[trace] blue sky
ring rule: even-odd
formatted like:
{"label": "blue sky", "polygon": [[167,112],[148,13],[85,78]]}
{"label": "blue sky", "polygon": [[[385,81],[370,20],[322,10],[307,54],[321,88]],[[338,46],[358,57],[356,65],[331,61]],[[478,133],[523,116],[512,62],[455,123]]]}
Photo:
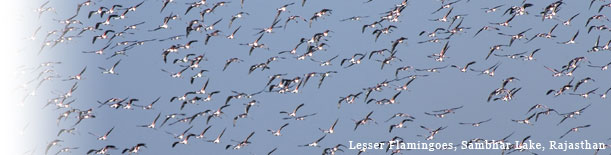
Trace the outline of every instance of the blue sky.
{"label": "blue sky", "polygon": [[[596,2],[590,11],[587,2],[565,2],[558,13],[561,20],[544,20],[535,16],[546,6],[555,1],[526,1],[535,5],[526,9],[530,14],[515,17],[508,27],[500,27],[501,31],[483,31],[476,37],[472,36],[483,26],[507,20],[511,15],[501,15],[509,6],[520,5],[520,1],[461,1],[455,4],[452,15],[466,14],[462,26],[471,28],[451,37],[445,62],[438,62],[426,56],[439,52],[447,41],[421,44],[416,43],[432,38],[417,35],[422,31],[430,32],[438,27],[447,28],[449,23],[429,21],[444,16],[448,9],[430,14],[442,5],[437,1],[410,1],[397,22],[383,21],[382,26],[393,25],[397,27],[391,34],[382,34],[376,42],[371,27],[361,34],[362,26],[378,20],[383,14],[401,1],[374,1],[367,3],[356,1],[307,1],[303,8],[300,1],[258,1],[246,0],[242,9],[238,1],[232,1],[206,16],[205,25],[223,19],[215,28],[225,35],[242,26],[232,41],[222,36],[211,38],[207,46],[203,44],[207,32],[194,32],[187,38],[162,42],[152,41],[128,50],[126,56],[121,55],[106,60],[118,47],[101,56],[81,52],[97,50],[105,46],[108,40],[99,40],[93,45],[90,38],[104,31],[87,32],[75,39],[44,50],[41,55],[36,55],[47,32],[64,28],[55,19],[66,19],[74,14],[77,2],[52,1],[47,5],[55,8],[57,13],[46,12],[40,19],[30,11],[45,2],[31,2],[20,5],[29,11],[21,11],[24,37],[30,36],[38,26],[42,27],[35,40],[22,40],[17,60],[29,60],[19,64],[29,67],[50,61],[62,61],[52,68],[60,78],[45,82],[16,112],[21,121],[13,123],[16,128],[21,129],[28,124],[19,145],[25,148],[18,153],[35,150],[35,154],[42,154],[47,144],[56,139],[64,140],[59,147],[53,147],[48,153],[54,153],[64,147],[80,147],[71,153],[79,154],[108,145],[114,145],[122,149],[144,142],[149,147],[140,151],[145,154],[265,154],[275,148],[277,154],[319,154],[327,147],[354,142],[381,142],[400,135],[407,142],[442,142],[458,144],[462,141],[476,138],[499,139],[511,133],[510,141],[520,140],[526,136],[547,146],[549,140],[576,142],[583,140],[594,142],[608,142],[610,126],[604,121],[608,116],[609,100],[593,95],[588,99],[566,94],[556,97],[544,93],[550,89],[558,89],[574,77],[554,77],[544,66],[559,68],[574,58],[583,56],[593,65],[603,65],[611,61],[609,51],[588,53],[599,35],[602,46],[610,39],[608,30],[587,32],[587,27],[583,26],[588,17],[598,14],[608,15],[609,10],[597,11],[602,2]],[[101,28],[121,31],[128,25],[145,22],[130,34],[115,38],[110,47],[121,41],[160,39],[183,34],[189,20],[200,19],[199,12],[219,1],[207,1],[208,5],[183,14],[191,1],[176,0],[160,12],[162,1],[148,0],[134,12],[129,12],[126,19],[111,20],[111,25]],[[313,77],[297,94],[265,92],[250,99],[232,100],[221,118],[213,118],[207,126],[204,118],[198,118],[190,125],[181,123],[156,129],[140,128],[135,126],[150,123],[160,112],[162,116],[173,113],[185,113],[189,115],[209,109],[213,111],[223,105],[227,96],[234,95],[231,91],[253,93],[264,89],[270,75],[287,73],[284,78],[303,77],[308,72],[338,71],[325,79],[321,88],[317,88],[319,77]],[[385,80],[394,80],[395,69],[404,66],[412,66],[419,69],[453,65],[463,66],[470,61],[477,61],[471,68],[479,70],[500,63],[495,75],[491,77],[468,71],[464,73],[449,67],[435,73],[408,71],[400,73],[399,77],[425,74],[430,76],[417,78],[398,98],[399,104],[389,105],[364,104],[364,94],[358,98],[355,104],[342,104],[341,109],[336,108],[339,97],[360,92]],[[87,70],[70,100],[76,100],[70,108],[85,109],[93,108],[94,119],[86,120],[75,126],[77,134],[56,135],[61,128],[71,128],[76,119],[74,114],[56,126],[56,116],[69,109],[57,109],[53,105],[42,109],[47,100],[67,91],[76,81],[61,81],[79,72],[86,65]],[[278,7],[291,2],[296,2],[280,15],[280,26],[291,14],[308,18],[321,9],[332,9],[331,14],[313,22],[311,29],[306,22],[289,23],[287,29],[279,28],[264,35],[260,42],[268,46],[269,50],[255,49],[252,55],[248,55],[249,47],[238,44],[253,42],[258,37],[256,28],[266,28],[273,22]],[[317,51],[311,59],[326,60],[337,55],[331,66],[322,66],[309,60],[297,60],[295,55],[277,53],[294,48],[301,38],[307,38],[326,30],[333,30],[324,42],[329,45],[325,51]],[[484,60],[491,46],[509,43],[509,36],[501,36],[496,33],[515,34],[532,27],[525,35],[529,38],[538,33],[545,33],[556,24],[560,24],[552,33],[558,37],[551,39],[538,38],[528,43],[524,40],[516,40],[513,45],[495,54],[508,54],[541,50],[535,55],[536,61],[525,61],[493,56]],[[398,45],[396,56],[403,61],[395,61],[380,70],[382,56],[375,56],[349,68],[340,67],[340,61],[353,55],[391,47],[391,41],[400,37],[408,37],[407,44]],[[611,87],[609,71],[588,67],[588,62],[582,62],[574,74],[575,82],[588,76],[596,80],[581,85],[576,93],[581,93],[598,88],[597,95]],[[511,119],[524,119],[533,113],[524,114],[535,104],[543,104],[564,114],[592,104],[583,114],[556,125],[563,117],[555,115],[544,116],[532,126],[514,123]],[[191,53],[198,55],[205,54],[205,60],[200,63],[200,69],[210,70],[192,84],[188,81],[199,69],[185,71],[183,78],[173,78],[160,69],[176,72],[184,68],[170,62]],[[221,91],[209,102],[199,101],[199,105],[188,105],[181,111],[179,102],[169,102],[171,97],[200,89],[207,79],[211,80],[207,91]],[[98,108],[96,101],[126,97],[140,99],[136,104],[145,105],[160,97],[153,110]],[[128,8],[142,1],[95,1],[93,5],[82,7],[76,19],[82,21],[83,25],[73,24],[76,29],[92,25],[105,19],[98,16],[87,19],[87,13],[102,6],[109,7],[118,3]],[[200,139],[189,139],[189,145],[170,146],[176,139],[165,132],[180,133],[192,125],[190,132],[197,134],[210,125],[206,140],[213,139],[226,128],[220,144],[209,143]],[[514,76],[521,80],[507,84],[507,88],[523,88],[509,101],[486,102],[489,93],[500,86],[503,79]],[[412,114],[416,119],[404,128],[388,133],[388,127],[401,119],[383,122],[397,112]],[[186,43],[191,40],[199,40],[190,48],[168,55],[168,64],[162,61],[161,52],[173,45]],[[306,104],[299,110],[298,115],[317,113],[303,121],[281,119],[286,116],[279,111],[290,111],[301,103]],[[297,146],[312,142],[324,135],[318,128],[327,129],[337,119],[336,133],[327,135],[318,148]],[[253,99],[260,102],[250,109],[248,118],[240,119],[236,127],[232,127],[232,118],[244,111],[245,103]],[[248,75],[247,69],[252,65],[261,63],[274,56],[287,58],[270,63],[269,70],[257,70]],[[243,140],[250,132],[255,132],[250,145],[238,150],[225,150],[225,146]],[[465,106],[444,118],[429,116],[423,112]],[[430,141],[416,135],[428,135],[420,126],[432,128],[448,126]],[[23,83],[35,78],[43,69],[15,75],[15,83]],[[354,120],[362,119],[369,111],[374,111],[372,118],[377,121],[360,127],[354,132]],[[157,28],[170,13],[178,14],[180,19],[169,21],[169,28],[153,32],[147,30]],[[373,92],[369,98],[389,98],[398,91],[387,87],[382,92]],[[118,75],[102,74],[98,67],[107,68],[119,60]],[[593,153],[593,150],[551,151],[547,150],[538,154],[560,154]],[[116,127],[106,141],[99,141],[87,132],[102,134],[112,127]],[[559,139],[562,134],[574,127],[589,124],[593,126]],[[412,150],[406,152],[422,154],[453,154],[457,152]],[[227,27],[231,16],[241,11],[250,13]],[[245,61],[231,64],[226,71],[221,71],[226,60],[235,57]],[[556,44],[570,39],[576,31],[581,31],[574,45]],[[273,136],[267,129],[275,130],[285,123],[289,123],[279,137]],[[461,153],[476,154],[501,153],[497,150],[476,151],[457,150]],[[457,124],[461,122],[479,122],[490,118],[493,120],[476,127]],[[485,13],[481,8],[497,6],[504,4],[496,13]],[[338,21],[353,16],[370,16],[359,21]],[[561,22],[580,12],[569,27]],[[23,96],[31,91],[33,86],[13,92]],[[593,20],[590,25],[610,24],[605,20]],[[383,154],[384,150],[368,150],[366,154]],[[306,50],[303,44],[296,53],[303,54]],[[357,150],[346,150],[343,154],[357,154]],[[391,84],[401,85],[409,80],[405,79]],[[67,33],[75,36],[80,29]],[[118,154],[121,150],[113,150],[110,154]]]}

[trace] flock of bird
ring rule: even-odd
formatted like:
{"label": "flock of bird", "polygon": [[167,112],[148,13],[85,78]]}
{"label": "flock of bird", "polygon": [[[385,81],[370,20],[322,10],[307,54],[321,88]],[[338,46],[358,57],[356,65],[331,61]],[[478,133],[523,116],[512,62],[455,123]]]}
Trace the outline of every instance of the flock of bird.
{"label": "flock of bird", "polygon": [[[149,0],[135,1],[87,0],[79,3],[47,1],[33,8],[40,23],[26,39],[32,46],[27,53],[43,61],[19,67],[24,81],[16,90],[24,107],[55,121],[37,130],[30,121],[23,126],[24,133],[44,130],[42,146],[32,144],[23,154],[138,154],[168,154],[161,152],[186,149],[212,154],[247,153],[228,151],[247,150],[251,154],[380,154],[402,154],[413,150],[385,150],[349,149],[348,141],[370,136],[371,142],[400,140],[405,142],[428,141],[480,141],[510,134],[502,140],[538,137],[537,132],[558,135],[550,141],[581,137],[581,130],[608,129],[604,113],[594,113],[592,109],[604,109],[610,89],[608,68],[611,63],[611,30],[607,25],[611,23],[607,16],[611,11],[611,1],[603,0],[581,1],[550,0],[546,1],[514,0],[485,1],[467,0],[421,0],[434,6],[421,6],[419,0],[367,1],[296,1],[267,2],[247,0],[233,1],[209,0]],[[480,114],[487,107],[501,106],[518,108],[523,111],[497,109],[514,115]],[[467,78],[493,82],[497,84],[472,83],[465,88],[453,89],[449,83],[467,83]],[[149,80],[149,85],[163,85],[167,88],[131,88],[130,83],[138,83]],[[492,153],[507,154],[517,152],[537,154],[543,152],[512,148]],[[413,94],[429,94],[434,102],[444,98],[453,103],[432,103]],[[452,131],[478,138],[470,139],[454,139],[447,133]],[[434,104],[441,109],[413,110],[425,104]],[[479,138],[478,132],[493,132],[500,136]],[[493,127],[492,123],[512,126],[521,131]],[[584,138],[610,137],[607,132],[592,134]],[[364,6],[370,10],[349,9],[345,6]],[[582,115],[599,116],[597,120],[584,120]],[[207,152],[207,148],[221,148],[224,152]],[[154,138],[139,138],[138,134],[152,134]],[[477,130],[489,124],[494,131]],[[124,79],[121,83],[108,82],[118,78]],[[535,72],[522,72],[520,66]],[[469,92],[470,96],[451,95]],[[534,130],[539,127],[548,129],[544,131]],[[108,143],[113,139],[121,140],[116,143]],[[577,100],[584,103],[574,103],[567,100]],[[338,3],[331,7],[325,3]],[[484,9],[474,6],[487,5]],[[72,68],[64,74],[64,68]]]}

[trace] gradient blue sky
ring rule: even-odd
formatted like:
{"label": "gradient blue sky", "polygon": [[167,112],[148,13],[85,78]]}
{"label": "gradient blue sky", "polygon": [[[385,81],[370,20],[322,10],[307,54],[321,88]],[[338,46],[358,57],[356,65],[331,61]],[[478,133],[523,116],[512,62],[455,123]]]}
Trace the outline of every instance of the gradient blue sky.
{"label": "gradient blue sky", "polygon": [[[21,130],[29,122],[19,146],[26,147],[20,153],[35,149],[35,154],[42,154],[48,142],[58,138],[64,140],[61,147],[53,147],[49,153],[54,153],[64,147],[80,147],[72,153],[79,154],[108,145],[114,145],[122,149],[141,143],[149,145],[140,153],[147,154],[264,154],[277,147],[276,154],[320,154],[324,148],[355,141],[362,142],[381,142],[398,135],[408,142],[426,141],[420,136],[429,134],[421,125],[431,128],[446,126],[431,142],[450,142],[455,144],[475,138],[499,139],[513,132],[512,141],[528,137],[547,146],[549,140],[576,142],[583,140],[594,142],[608,142],[611,126],[605,121],[609,116],[609,100],[603,100],[594,94],[589,99],[568,95],[555,97],[544,95],[547,90],[556,89],[568,82],[572,77],[554,77],[543,66],[559,68],[575,57],[585,56],[593,65],[602,65],[611,61],[610,51],[587,53],[600,34],[602,45],[610,39],[609,30],[588,32],[584,25],[588,17],[596,14],[601,2],[596,2],[592,10],[588,10],[588,2],[569,1],[563,4],[558,16],[563,20],[580,13],[570,26],[565,26],[558,20],[542,20],[534,16],[553,1],[526,1],[535,5],[526,10],[531,14],[517,17],[511,22],[512,27],[502,27],[500,32],[514,34],[530,28],[527,37],[546,32],[556,24],[560,24],[553,33],[558,38],[550,39],[538,38],[528,44],[519,39],[510,47],[495,53],[506,54],[523,52],[541,48],[534,62],[495,57],[483,60],[492,45],[508,44],[509,37],[499,35],[492,31],[484,31],[474,38],[475,31],[491,22],[503,22],[511,16],[502,14],[509,6],[520,5],[521,1],[493,0],[461,1],[455,5],[452,15],[467,14],[462,25],[470,28],[463,33],[452,36],[446,62],[437,62],[427,56],[439,52],[445,42],[416,44],[432,38],[417,35],[422,30],[430,31],[438,27],[447,27],[449,23],[428,21],[443,16],[448,9],[432,14],[442,3],[432,0],[412,0],[401,14],[399,22],[389,24],[399,27],[387,35],[382,34],[376,43],[370,29],[361,34],[363,24],[370,24],[401,1],[389,1],[375,0],[369,3],[358,1],[307,1],[304,8],[300,6],[301,1],[270,0],[264,1],[246,0],[242,9],[238,1],[232,1],[206,16],[206,25],[223,18],[215,28],[227,34],[242,25],[233,41],[221,36],[212,38],[208,45],[204,45],[205,33],[194,32],[188,39],[161,42],[153,41],[127,51],[128,56],[119,56],[106,60],[117,48],[108,51],[104,56],[81,53],[102,48],[108,40],[100,40],[92,45],[91,38],[103,32],[84,32],[81,37],[44,51],[40,56],[35,56],[46,32],[64,27],[51,19],[65,19],[74,14],[77,2],[51,1],[48,6],[56,7],[57,13],[46,13],[39,19],[30,11],[45,2],[38,1],[23,5],[27,10],[21,11],[24,37],[30,36],[38,26],[43,26],[35,41],[21,40],[26,44],[18,55],[23,65],[34,66],[46,61],[62,61],[52,69],[62,78],[48,81],[37,91],[39,95],[26,99],[25,106],[17,107],[17,116],[21,120],[13,126]],[[209,109],[216,110],[233,91],[252,93],[263,89],[270,75],[284,73],[290,78],[312,72],[339,71],[327,78],[320,89],[315,88],[320,77],[312,78],[299,94],[264,93],[254,97],[259,106],[251,108],[248,118],[239,120],[236,127],[232,127],[232,118],[243,112],[247,99],[232,100],[223,117],[211,120],[208,139],[214,139],[223,129],[228,128],[219,145],[198,139],[190,139],[189,145],[170,146],[176,140],[165,132],[180,133],[190,126],[182,123],[153,130],[135,126],[150,123],[158,113],[164,115],[177,112],[191,114]],[[115,38],[112,45],[120,41],[158,39],[183,34],[189,20],[200,18],[198,12],[219,1],[209,0],[207,5],[183,15],[189,1],[177,0],[160,13],[162,2],[158,0],[147,0],[134,12],[130,12],[125,20],[114,20],[103,29],[123,30],[125,26],[145,21],[134,33]],[[398,98],[399,105],[384,105],[364,104],[362,95],[355,104],[343,104],[341,109],[337,109],[338,98],[394,78],[395,68],[409,65],[418,68],[429,68],[455,64],[461,66],[471,61],[477,61],[471,68],[480,69],[502,63],[493,78],[473,72],[462,73],[453,68],[447,68],[438,73],[403,71],[400,77],[415,74],[427,74],[431,76],[416,79]],[[70,106],[80,109],[94,108],[95,119],[85,120],[76,127],[78,134],[55,137],[61,128],[70,128],[76,120],[73,115],[57,127],[55,120],[59,114],[67,109],[56,110],[52,106],[42,109],[47,99],[58,96],[54,92],[65,93],[75,82],[61,80],[80,71],[86,65],[87,70],[72,99],[77,100]],[[162,61],[161,50],[176,44],[184,44],[190,40],[200,40],[190,49],[183,49],[177,54],[170,54],[169,61],[190,53],[205,54],[207,60],[200,63],[201,69],[209,70],[204,77],[189,85],[189,79],[196,71],[187,70],[181,79],[172,78],[160,69],[177,72],[182,67]],[[276,14],[276,8],[291,2],[296,3],[280,16],[280,26],[291,14],[308,18],[323,8],[332,9],[331,15],[313,22],[311,29],[306,22],[290,23],[286,29],[275,29],[274,33],[266,34],[260,42],[270,46],[269,50],[257,49],[249,56],[249,47],[237,45],[251,42],[258,37],[254,28],[268,28]],[[316,52],[312,58],[323,61],[339,54],[333,65],[323,67],[309,60],[296,60],[294,55],[277,55],[279,51],[291,50],[301,37],[308,38],[327,29],[333,31],[327,39],[328,50]],[[390,47],[392,40],[403,36],[408,37],[408,45],[399,45],[397,55],[402,61],[396,61],[380,70],[381,55],[346,69],[338,65],[339,61],[352,55]],[[553,115],[543,117],[532,126],[514,123],[511,119],[525,119],[527,109],[536,104],[544,104],[564,114],[592,104],[582,115],[555,126],[563,117]],[[598,94],[611,86],[609,71],[588,67],[586,62],[574,73],[575,80],[591,77],[597,81],[580,86],[578,94],[598,87]],[[210,78],[209,91],[219,90],[211,102],[201,102],[197,105],[188,105],[179,112],[180,102],[168,102],[171,97],[199,89]],[[162,97],[152,110],[99,108],[96,102],[112,98],[139,98],[138,105],[148,104],[156,98]],[[485,102],[489,93],[500,86],[503,79],[513,76],[521,80],[509,84],[508,88],[521,87],[514,99],[508,102]],[[97,16],[87,19],[87,13],[100,7],[118,4],[129,7],[142,1],[112,1],[104,0],[82,8],[77,19],[82,21],[84,25],[72,25],[78,28],[92,25],[104,19]],[[388,127],[401,119],[395,119],[387,123],[382,122],[398,111],[416,116],[415,121],[407,123],[408,127],[388,133]],[[291,110],[301,103],[306,105],[299,110],[298,115],[317,113],[303,121],[283,120],[284,115],[277,112]],[[339,119],[335,133],[327,135],[318,148],[296,146],[309,143],[324,135],[318,128],[327,129],[335,119]],[[497,154],[499,150],[472,151],[458,150],[458,152],[413,150],[405,152],[423,154]],[[280,56],[288,58],[270,63],[271,70],[246,72],[251,65],[264,62],[271,56]],[[253,131],[252,143],[241,150],[225,150],[225,145],[240,141]],[[465,106],[443,119],[428,116],[423,112]],[[354,121],[363,118],[369,111],[374,111],[372,117],[379,123],[365,125],[353,132]],[[154,32],[146,31],[155,28],[172,12],[181,18],[169,22],[171,28]],[[118,76],[101,74],[97,67],[110,67],[118,60],[122,61],[117,68]],[[381,99],[390,97],[397,92],[389,87],[381,92],[373,92],[370,98]],[[552,151],[547,150],[541,154],[591,154],[594,150]],[[561,139],[557,138],[571,128],[588,124],[593,126]],[[15,76],[18,82],[30,81],[43,69]],[[198,118],[193,124],[192,132],[197,134],[207,127],[204,119]],[[102,134],[114,126],[114,130],[106,141],[99,141],[87,132]],[[235,21],[230,29],[226,27],[232,15],[241,11],[251,14]],[[285,123],[291,123],[282,132],[284,136],[274,137],[266,129],[276,129]],[[221,71],[226,59],[237,57],[246,61],[232,64],[225,72]],[[493,120],[478,127],[459,125],[458,122],[478,122],[489,118]],[[555,44],[569,39],[579,30],[577,44],[569,45]],[[485,14],[481,8],[495,6],[505,4],[498,12]],[[352,16],[371,16],[360,21],[338,22]],[[590,25],[609,25],[608,21],[595,20]],[[384,150],[370,150],[365,154],[383,154]],[[346,150],[343,154],[356,154],[358,150]],[[27,91],[16,89],[21,98]],[[305,50],[303,44],[297,53],[302,55]],[[408,79],[393,84],[402,86]],[[610,10],[603,10],[600,14],[608,15]],[[110,152],[118,155],[120,149]],[[75,35],[79,30],[67,34]]]}

